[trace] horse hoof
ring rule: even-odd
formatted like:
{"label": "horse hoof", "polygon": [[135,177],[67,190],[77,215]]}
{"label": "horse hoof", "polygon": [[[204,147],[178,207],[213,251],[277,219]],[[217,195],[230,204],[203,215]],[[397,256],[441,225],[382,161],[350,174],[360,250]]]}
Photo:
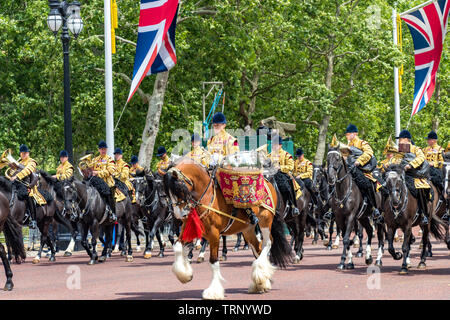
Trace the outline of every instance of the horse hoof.
{"label": "horse hoof", "polygon": [[398,252],[397,252],[395,257],[394,258],[395,260],[399,260],[403,258],[403,254]]}
{"label": "horse hoof", "polygon": [[69,257],[73,255],[71,254],[73,253],[66,251],[63,256],[65,257]]}
{"label": "horse hoof", "polygon": [[127,255],[126,251],[122,251],[120,255],[122,256],[126,256]]}
{"label": "horse hoof", "polygon": [[[247,246],[246,244],[243,248],[243,250],[248,250],[249,248],[248,244]],[[450,244],[448,245],[450,246]],[[448,248],[450,249],[450,247]]]}
{"label": "horse hoof", "polygon": [[332,250],[332,247],[331,246],[327,246],[327,250],[330,251]]}
{"label": "horse hoof", "polygon": [[360,258],[363,257],[363,253],[361,252],[357,252],[356,255],[356,257]]}
{"label": "horse hoof", "polygon": [[204,257],[198,257],[197,262],[198,263],[203,263],[205,261]]}
{"label": "horse hoof", "polygon": [[426,270],[426,264],[422,262],[420,262],[417,268],[422,270]]}
{"label": "horse hoof", "polygon": [[312,243],[312,245],[317,245],[317,240],[313,240]]}
{"label": "horse hoof", "polygon": [[10,291],[12,290],[14,286],[12,282],[10,283],[6,283],[3,290],[6,291]]}
{"label": "horse hoof", "polygon": [[323,244],[326,248],[328,246],[329,242],[330,241],[323,241]]}
{"label": "horse hoof", "polygon": [[332,248],[333,249],[338,249],[338,245],[334,245],[333,243]]}
{"label": "horse hoof", "polygon": [[107,257],[102,255],[102,256],[98,258],[98,261],[101,262],[105,262],[107,258]]}
{"label": "horse hoof", "polygon": [[40,263],[40,259],[36,258],[35,257],[32,261],[33,264],[39,264]]}
{"label": "horse hoof", "polygon": [[150,253],[145,253],[144,255],[144,259],[150,259],[152,256],[152,254]]}
{"label": "horse hoof", "polygon": [[88,265],[94,265],[95,264],[95,260],[90,260],[88,263]]}
{"label": "horse hoof", "polygon": [[432,252],[427,252],[427,257],[432,257],[433,256]]}
{"label": "horse hoof", "polygon": [[164,253],[162,252],[160,252],[158,256],[159,258],[163,258],[164,257]]}
{"label": "horse hoof", "polygon": [[409,268],[410,270],[412,266],[410,265],[412,264],[407,264],[406,268],[409,270]]}
{"label": "horse hoof", "polygon": [[125,262],[133,262],[133,256],[129,255],[128,254],[125,260]]}
{"label": "horse hoof", "polygon": [[222,256],[218,259],[221,261],[226,261],[227,259],[227,257],[226,256]]}
{"label": "horse hoof", "polygon": [[350,263],[345,267],[349,270],[351,270],[355,268],[353,263]]}
{"label": "horse hoof", "polygon": [[137,252],[141,252],[141,247],[140,246],[136,246],[135,251]]}
{"label": "horse hoof", "polygon": [[240,249],[238,247],[234,247],[233,250],[233,252],[236,252]]}
{"label": "horse hoof", "polygon": [[374,258],[370,257],[369,258],[365,260],[366,265],[371,265],[373,263],[373,259]]}
{"label": "horse hoof", "polygon": [[404,275],[408,274],[408,269],[406,268],[402,268],[399,273],[400,275]]}
{"label": "horse hoof", "polygon": [[343,264],[339,264],[337,268],[339,270],[344,270],[345,269],[345,265]]}
{"label": "horse hoof", "polygon": [[53,256],[52,255],[49,259],[50,262],[55,262],[56,260],[57,259]]}
{"label": "horse hoof", "polygon": [[377,260],[375,264],[375,266],[380,267],[382,267],[382,261],[381,260],[379,261]]}

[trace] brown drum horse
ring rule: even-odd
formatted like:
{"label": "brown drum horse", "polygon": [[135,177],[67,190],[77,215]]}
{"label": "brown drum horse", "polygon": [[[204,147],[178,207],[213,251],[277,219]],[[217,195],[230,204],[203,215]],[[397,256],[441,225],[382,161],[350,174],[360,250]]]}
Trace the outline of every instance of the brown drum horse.
{"label": "brown drum horse", "polygon": [[[210,263],[213,274],[212,282],[208,288],[204,290],[202,295],[203,299],[224,299],[224,289],[220,281],[224,280],[221,276],[218,257],[219,243],[221,235],[230,235],[242,232],[246,240],[250,245],[256,258],[252,265],[252,283],[248,289],[249,293],[263,293],[271,289],[271,279],[275,270],[271,262],[280,267],[284,267],[291,261],[291,249],[284,235],[282,221],[278,214],[274,214],[270,211],[262,207],[251,208],[258,218],[262,236],[262,242],[259,241],[255,233],[255,226],[250,224],[248,216],[245,210],[239,209],[235,217],[243,221],[243,222],[229,218],[233,211],[233,206],[226,203],[219,186],[215,183],[214,174],[210,175],[205,168],[189,159],[182,158],[170,168],[164,178],[164,182],[167,193],[170,197],[176,218],[183,221],[181,236],[174,247],[175,257],[172,270],[182,283],[186,283],[192,280],[193,272],[187,258],[189,250],[188,243],[182,240],[186,225],[186,218],[193,208],[197,210],[204,228],[202,236],[210,243]],[[272,184],[267,183],[275,206],[277,202],[277,194]],[[224,217],[223,213],[229,215]],[[207,206],[213,210],[204,207]]]}

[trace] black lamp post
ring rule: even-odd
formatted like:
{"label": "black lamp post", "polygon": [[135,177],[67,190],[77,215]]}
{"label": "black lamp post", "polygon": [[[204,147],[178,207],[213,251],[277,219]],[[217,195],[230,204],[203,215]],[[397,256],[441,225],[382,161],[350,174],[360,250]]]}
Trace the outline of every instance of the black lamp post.
{"label": "black lamp post", "polygon": [[69,48],[70,36],[69,29],[76,39],[83,27],[83,22],[80,16],[80,10],[81,4],[77,1],[68,4],[66,1],[53,0],[49,0],[50,13],[47,19],[47,25],[54,34],[55,38],[62,25],[62,31],[61,38],[63,46],[64,68],[64,125],[65,147],[69,155],[69,161],[73,164],[72,124],[71,117],[70,81],[69,54]]}

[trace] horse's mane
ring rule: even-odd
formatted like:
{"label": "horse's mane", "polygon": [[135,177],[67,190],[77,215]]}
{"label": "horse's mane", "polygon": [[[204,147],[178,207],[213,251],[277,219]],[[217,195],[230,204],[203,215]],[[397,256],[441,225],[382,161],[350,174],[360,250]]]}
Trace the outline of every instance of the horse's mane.
{"label": "horse's mane", "polygon": [[163,181],[164,179],[164,187],[167,194],[171,193],[182,199],[187,200],[189,193],[189,191],[185,183],[182,183],[179,179],[175,179],[171,171],[168,171],[164,176]]}
{"label": "horse's mane", "polygon": [[51,185],[54,185],[56,181],[48,172],[42,170],[38,170],[37,173],[39,173],[41,177],[43,177],[46,182]]}
{"label": "horse's mane", "polygon": [[7,179],[6,177],[0,176],[0,189],[5,190],[7,192],[11,192],[12,190],[12,182]]}

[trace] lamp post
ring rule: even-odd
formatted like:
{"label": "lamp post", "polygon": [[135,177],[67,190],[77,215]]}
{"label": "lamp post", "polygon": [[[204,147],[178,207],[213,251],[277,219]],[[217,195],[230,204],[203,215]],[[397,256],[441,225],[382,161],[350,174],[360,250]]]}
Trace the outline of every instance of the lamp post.
{"label": "lamp post", "polygon": [[80,10],[81,4],[77,1],[70,3],[64,1],[60,2],[59,0],[49,0],[50,13],[47,19],[47,25],[54,34],[56,36],[62,25],[62,31],[61,38],[63,46],[64,83],[64,125],[65,147],[69,155],[69,161],[73,164],[72,124],[71,117],[70,84],[69,51],[70,34],[69,29],[76,39],[83,27],[83,22],[80,16]]}

